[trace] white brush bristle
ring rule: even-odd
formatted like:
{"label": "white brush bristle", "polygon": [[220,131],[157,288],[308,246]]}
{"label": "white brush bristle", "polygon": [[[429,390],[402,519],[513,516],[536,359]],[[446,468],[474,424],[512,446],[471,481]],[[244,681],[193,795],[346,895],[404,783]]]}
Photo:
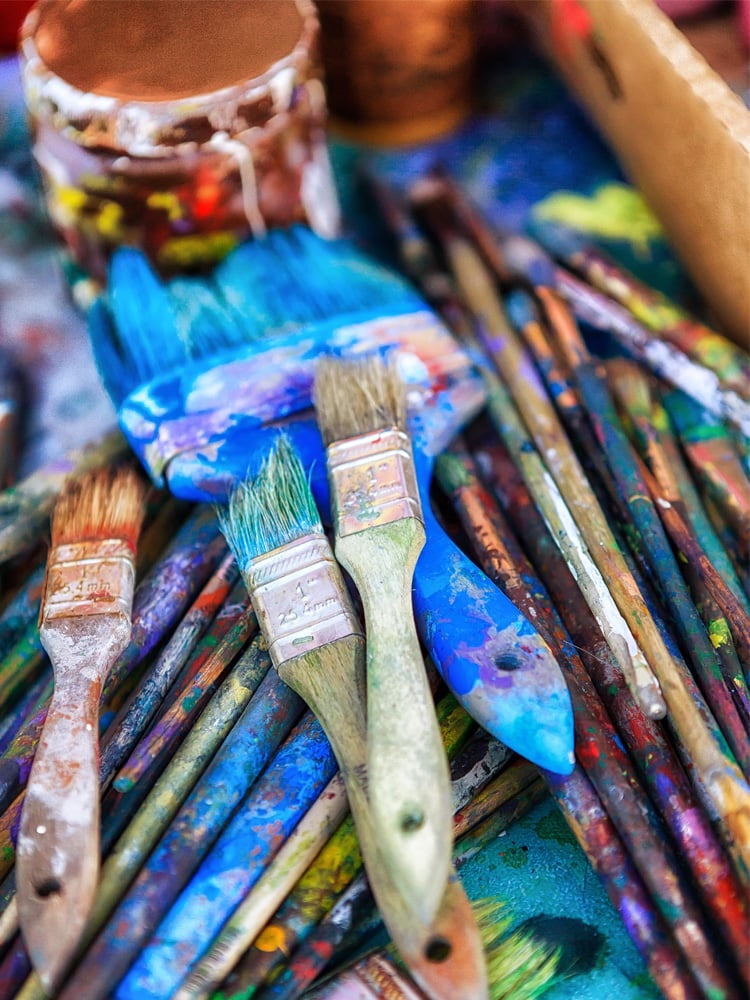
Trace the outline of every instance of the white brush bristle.
{"label": "white brush bristle", "polygon": [[363,358],[347,358],[323,357],[317,363],[313,395],[320,429],[326,444],[386,428],[397,427],[404,430],[406,423],[406,390],[394,358],[384,359],[378,355],[369,355]]}

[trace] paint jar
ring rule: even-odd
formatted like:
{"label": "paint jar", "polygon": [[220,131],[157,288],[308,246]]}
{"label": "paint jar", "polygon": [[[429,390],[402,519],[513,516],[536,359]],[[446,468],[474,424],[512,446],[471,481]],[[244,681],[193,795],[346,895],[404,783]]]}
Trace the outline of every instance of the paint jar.
{"label": "paint jar", "polygon": [[223,0],[214,3],[195,0],[40,0],[24,22],[20,51],[25,94],[32,126],[35,157],[41,171],[49,215],[77,266],[103,282],[109,253],[122,243],[142,248],[162,275],[209,267],[247,236],[304,221],[323,237],[338,233],[338,204],[325,141],[326,110],[318,56],[319,20],[311,0]]}
{"label": "paint jar", "polygon": [[332,129],[345,136],[372,144],[387,145],[424,142],[454,130],[471,112],[475,61],[478,44],[478,0],[376,0],[317,0],[322,28],[321,48]]}

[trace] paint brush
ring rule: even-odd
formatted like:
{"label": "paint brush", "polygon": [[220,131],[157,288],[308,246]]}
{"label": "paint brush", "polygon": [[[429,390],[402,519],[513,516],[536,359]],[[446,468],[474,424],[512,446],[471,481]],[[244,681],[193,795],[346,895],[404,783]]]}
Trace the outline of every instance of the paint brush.
{"label": "paint brush", "polygon": [[[432,947],[430,932],[421,935],[412,928],[409,915],[411,900],[400,900],[400,870],[390,871],[391,859],[382,853],[371,805],[372,783],[367,780],[369,757],[367,742],[364,636],[325,535],[298,457],[283,436],[266,458],[257,475],[232,496],[223,527],[244,577],[279,676],[303,697],[319,719],[330,740],[343,775],[370,883],[384,919],[408,964],[417,948],[427,955]],[[483,971],[470,969],[468,963],[463,967],[465,996],[482,996]]]}
{"label": "paint brush", "polygon": [[[114,256],[110,284],[125,305],[134,294],[152,296],[147,314],[161,318],[152,329],[135,321],[131,308],[119,326],[115,300],[102,305],[106,320],[91,335],[105,382],[124,382],[120,390],[112,390],[130,440],[152,476],[186,498],[222,500],[284,425],[311,474],[311,483],[320,511],[329,511],[323,444],[313,420],[306,418],[315,359],[323,351],[346,355],[398,346],[407,358],[409,378],[428,394],[421,430],[412,437],[427,540],[414,572],[413,594],[420,638],[453,691],[484,726],[523,755],[563,773],[571,765],[572,731],[569,702],[559,668],[531,626],[444,533],[427,505],[433,455],[482,404],[482,384],[465,353],[408,284],[343,241],[330,244],[298,229],[241,247],[216,269],[212,281],[236,315],[236,329],[222,333],[222,353],[214,335],[204,336],[205,328],[184,330],[175,340],[169,336],[176,329],[170,297],[137,253],[127,250]],[[530,654],[520,662],[511,653],[520,643]],[[536,728],[518,722],[530,714],[539,720]],[[163,375],[165,357],[174,363],[173,374]],[[503,667],[506,652],[514,662],[512,671]],[[205,303],[206,287],[200,286],[201,301]],[[153,340],[161,344],[154,355]]]}
{"label": "paint brush", "polygon": [[[694,406],[689,405],[689,399],[683,394],[673,390],[663,395],[663,401],[696,480],[704,492],[716,505],[737,538],[740,558],[747,560],[750,550],[750,480],[746,474],[738,454],[724,424],[716,418]],[[745,434],[750,435],[750,427]]]}
{"label": "paint brush", "polygon": [[672,344],[661,339],[638,322],[628,310],[574,275],[561,268],[554,268],[554,287],[566,300],[579,321],[587,323],[596,329],[610,332],[627,354],[647,367],[678,390],[685,393],[719,419],[727,420],[746,435],[750,432],[750,404],[737,393],[723,387],[717,375],[711,370],[696,362]]}
{"label": "paint brush", "polygon": [[532,224],[532,233],[545,247],[572,270],[579,273],[593,286],[628,309],[647,328],[717,375],[723,386],[737,393],[745,400],[750,400],[750,355],[739,346],[703,324],[665,296],[638,279],[589,242],[577,231],[567,226],[535,218]]}
{"label": "paint brush", "polygon": [[[746,611],[750,614],[750,602],[735,571],[730,558],[712,525],[686,464],[655,379],[625,359],[611,359],[606,364],[607,374],[619,407],[626,415],[630,434],[639,452],[647,463],[667,499],[672,503],[681,505],[696,536],[724,581],[742,603]],[[617,376],[618,370],[626,370],[629,376],[625,382]]]}
{"label": "paint brush", "polygon": [[65,488],[55,507],[45,590],[40,617],[40,637],[54,664],[55,690],[32,768],[19,831],[17,858],[19,921],[34,965],[47,989],[52,990],[70,954],[74,951],[92,904],[99,868],[98,712],[100,696],[108,670],[130,641],[135,572],[135,550],[143,514],[143,486],[136,474],[129,469],[120,473],[101,472],[88,475]]}
{"label": "paint brush", "polygon": [[[573,759],[573,723],[561,670],[530,622],[448,537],[433,514],[430,493],[435,459],[449,441],[446,434],[433,443],[429,435],[421,433],[418,420],[412,419],[412,441],[427,541],[417,563],[413,599],[419,634],[445,681],[473,717],[494,736],[541,767],[560,773],[569,773]],[[420,287],[429,303],[444,317],[466,346],[473,342],[472,323],[449,275],[441,268],[432,245],[391,189],[371,173],[367,179],[393,238],[405,270]],[[446,606],[440,618],[450,616],[453,623],[469,620],[479,641],[473,643],[458,627],[436,626],[435,606],[441,593]],[[492,670],[492,660],[496,666],[515,664],[510,675],[502,669]],[[509,623],[497,634],[503,621]],[[528,719],[535,719],[530,730]]]}
{"label": "paint brush", "polygon": [[336,558],[350,574],[362,600],[367,632],[367,724],[369,795],[377,843],[391,871],[398,874],[397,885],[424,926],[432,921],[445,889],[450,864],[451,824],[449,773],[420,652],[411,602],[411,580],[424,537],[420,502],[406,422],[406,394],[396,367],[375,356],[360,362],[321,358],[316,371],[314,401],[324,441],[332,501]]}
{"label": "paint brush", "polygon": [[643,784],[654,801],[685,863],[692,873],[706,911],[710,913],[736,956],[739,971],[748,970],[747,909],[745,894],[738,884],[698,797],[692,789],[666,734],[658,724],[644,716],[632,699],[614,660],[521,477],[507,452],[499,445],[484,445],[476,457],[483,474],[544,584],[610,716],[615,723]]}

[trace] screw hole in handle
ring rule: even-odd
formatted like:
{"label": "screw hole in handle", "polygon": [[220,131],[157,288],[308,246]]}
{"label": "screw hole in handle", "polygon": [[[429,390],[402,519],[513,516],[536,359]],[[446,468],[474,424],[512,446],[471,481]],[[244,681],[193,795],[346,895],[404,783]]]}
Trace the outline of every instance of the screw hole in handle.
{"label": "screw hole in handle", "polygon": [[437,964],[444,962],[450,957],[453,948],[447,939],[440,937],[433,937],[427,944],[425,948],[425,957],[429,962]]}
{"label": "screw hole in handle", "polygon": [[420,829],[424,823],[425,819],[423,811],[417,806],[412,806],[406,808],[402,813],[400,819],[400,826],[403,833],[409,833],[414,832]]}
{"label": "screw hole in handle", "polygon": [[42,900],[54,895],[60,895],[62,892],[62,884],[55,877],[50,877],[45,879],[35,887],[36,893]]}

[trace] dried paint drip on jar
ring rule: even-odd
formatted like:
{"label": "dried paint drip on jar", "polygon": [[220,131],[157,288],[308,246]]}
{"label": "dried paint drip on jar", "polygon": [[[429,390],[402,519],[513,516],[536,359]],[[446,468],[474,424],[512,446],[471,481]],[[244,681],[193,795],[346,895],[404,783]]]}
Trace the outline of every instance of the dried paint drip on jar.
{"label": "dried paint drip on jar", "polygon": [[249,235],[262,236],[267,229],[305,222],[323,237],[337,234],[339,223],[338,205],[325,140],[326,109],[317,53],[320,26],[311,0],[224,0],[220,3],[191,0],[42,0],[27,17],[21,37],[21,61],[25,93],[34,135],[34,154],[42,174],[49,215],[76,264],[102,282],[111,250],[122,244],[140,246],[164,275],[209,267]]}

